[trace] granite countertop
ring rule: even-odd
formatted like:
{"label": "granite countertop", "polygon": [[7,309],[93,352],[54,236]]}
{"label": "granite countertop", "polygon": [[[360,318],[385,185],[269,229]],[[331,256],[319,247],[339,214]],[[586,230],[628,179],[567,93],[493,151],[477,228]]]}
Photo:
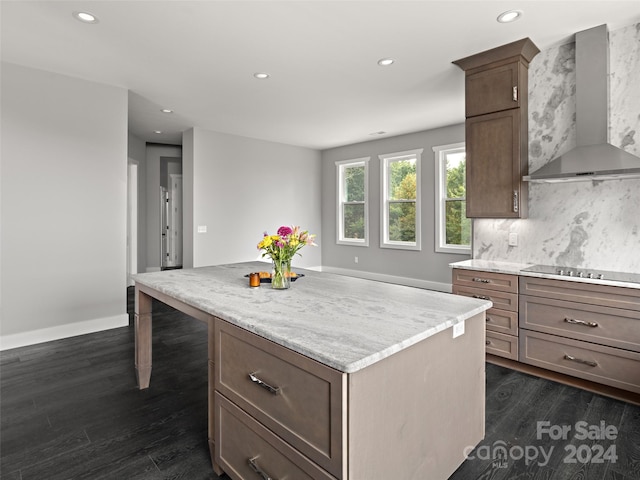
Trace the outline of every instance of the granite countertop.
{"label": "granite countertop", "polygon": [[327,273],[293,268],[306,276],[296,279],[289,290],[274,290],[268,283],[252,289],[245,275],[253,271],[267,270],[264,262],[249,262],[235,264],[139,274],[134,276],[136,282],[171,296],[185,303],[343,372],[353,373],[490,308],[492,302],[422,289]]}
{"label": "granite countertop", "polygon": [[535,272],[522,271],[529,267],[533,266],[533,264],[524,264],[476,259],[472,259],[448,264],[452,268],[456,268],[480,271],[487,271],[492,272],[551,279],[613,286],[640,289],[640,283],[632,282],[626,282],[604,279],[574,277],[564,276]]}

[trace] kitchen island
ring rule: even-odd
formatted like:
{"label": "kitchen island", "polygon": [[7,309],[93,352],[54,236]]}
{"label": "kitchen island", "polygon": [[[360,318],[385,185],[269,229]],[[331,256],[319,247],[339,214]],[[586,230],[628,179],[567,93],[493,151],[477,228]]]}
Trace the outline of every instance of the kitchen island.
{"label": "kitchen island", "polygon": [[151,339],[152,297],[198,319],[209,325],[209,441],[214,471],[227,473],[232,479],[255,478],[258,474],[271,477],[360,479],[389,478],[422,478],[445,479],[465,460],[465,448],[474,446],[484,437],[484,312],[492,306],[490,302],[386,283],[297,269],[303,275],[288,290],[278,291],[266,284],[250,289],[246,273],[267,269],[262,261],[136,275],[136,372],[140,389],[149,387],[151,372]]}

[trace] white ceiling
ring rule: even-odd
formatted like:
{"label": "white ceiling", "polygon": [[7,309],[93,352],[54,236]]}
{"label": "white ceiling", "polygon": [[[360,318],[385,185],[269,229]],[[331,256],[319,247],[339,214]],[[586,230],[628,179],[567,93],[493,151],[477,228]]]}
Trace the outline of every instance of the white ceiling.
{"label": "white ceiling", "polygon": [[[464,120],[464,73],[450,62],[528,36],[541,49],[571,41],[574,33],[606,22],[611,30],[640,22],[640,1],[360,1],[242,1],[124,1],[120,0],[64,1],[1,1],[1,57],[5,61],[129,89],[129,130],[144,141],[180,144],[182,131],[193,127],[320,149],[371,140],[371,132],[385,131],[390,136],[459,123]],[[497,14],[510,9],[524,10],[523,18],[509,25],[496,22]],[[100,19],[96,25],[84,24],[71,17],[76,10],[90,11]],[[377,65],[378,58],[393,57],[396,64],[384,68]],[[254,72],[267,72],[272,76],[265,81],[253,78]],[[161,114],[160,108],[173,108],[174,114]]]}

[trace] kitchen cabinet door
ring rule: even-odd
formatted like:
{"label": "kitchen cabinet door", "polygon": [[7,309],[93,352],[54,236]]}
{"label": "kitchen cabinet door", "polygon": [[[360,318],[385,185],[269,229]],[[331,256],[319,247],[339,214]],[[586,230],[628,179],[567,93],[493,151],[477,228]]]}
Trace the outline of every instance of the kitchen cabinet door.
{"label": "kitchen cabinet door", "polygon": [[466,118],[520,107],[520,71],[523,70],[526,77],[527,69],[518,62],[508,64],[491,68],[467,75],[465,84],[466,92]]}
{"label": "kitchen cabinet door", "polygon": [[522,150],[527,148],[526,142],[522,141],[521,109],[514,109],[500,112],[468,118],[466,122],[466,145],[467,161],[466,172],[467,206],[466,215],[470,218],[519,218],[526,215],[527,185],[519,180],[527,171],[527,154]]}

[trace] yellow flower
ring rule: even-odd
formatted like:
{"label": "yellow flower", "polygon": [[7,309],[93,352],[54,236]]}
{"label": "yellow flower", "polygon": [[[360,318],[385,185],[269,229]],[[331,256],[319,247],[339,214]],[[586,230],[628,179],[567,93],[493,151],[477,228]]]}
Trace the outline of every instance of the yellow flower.
{"label": "yellow flower", "polygon": [[266,248],[270,246],[272,242],[272,240],[271,236],[264,236],[262,240],[258,245],[258,249],[261,249]]}

